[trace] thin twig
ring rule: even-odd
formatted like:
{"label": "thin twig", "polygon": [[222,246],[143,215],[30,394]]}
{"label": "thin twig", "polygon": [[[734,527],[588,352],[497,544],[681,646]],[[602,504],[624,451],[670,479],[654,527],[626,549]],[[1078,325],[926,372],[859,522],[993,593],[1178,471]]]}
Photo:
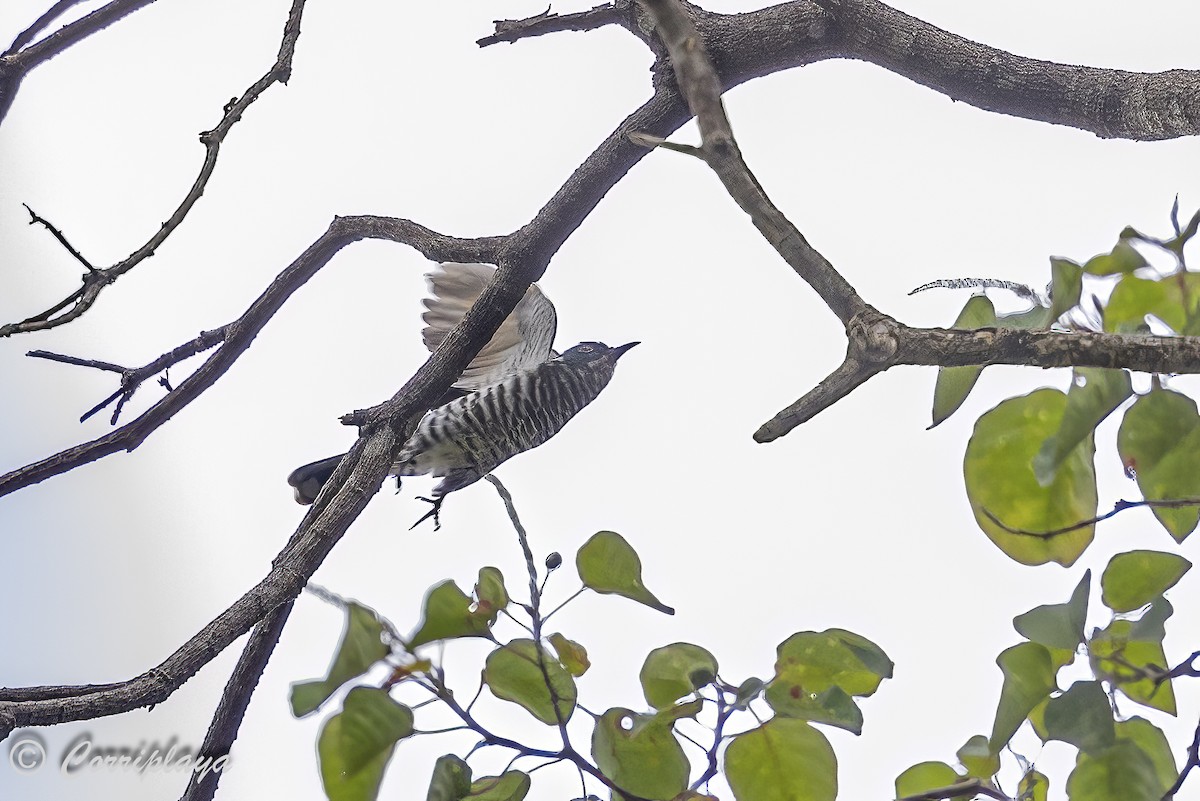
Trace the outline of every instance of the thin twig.
{"label": "thin twig", "polygon": [[70,243],[60,229],[39,215],[27,204],[23,203],[24,207],[30,215],[30,225],[39,224],[46,228],[63,247],[90,273],[94,273],[98,270]]}
{"label": "thin twig", "polygon": [[[0,338],[20,333],[52,329],[78,318],[94,304],[104,288],[151,256],[183,222],[192,208],[202,195],[209,180],[215,169],[222,142],[230,130],[264,91],[276,82],[286,84],[290,76],[296,43],[298,39],[305,0],[293,0],[276,60],[270,69],[246,90],[244,94],[224,108],[222,118],[214,128],[201,134],[200,139],[205,148],[205,156],[200,172],[178,207],[144,244],[119,263],[104,269],[95,269],[70,245],[58,230],[29,211],[35,220],[44,224],[68,250],[89,269],[83,287],[66,300],[47,311],[18,322],[0,326]],[[58,315],[69,304],[71,308]]]}
{"label": "thin twig", "polygon": [[495,33],[477,40],[476,44],[483,47],[503,42],[515,42],[522,39],[563,31],[586,31],[612,24],[625,24],[627,11],[617,8],[610,2],[585,11],[560,15],[547,10],[539,14],[526,18],[514,20],[494,20]]}
{"label": "thin twig", "polygon": [[1114,505],[1113,509],[1103,514],[1059,528],[1041,531],[1037,531],[1012,527],[1007,525],[988,509],[984,508],[981,511],[990,521],[1008,533],[1016,535],[1045,539],[1049,539],[1103,522],[1128,509],[1141,507],[1158,508],[1182,508],[1200,506],[1200,498],[1187,498],[1184,499],[1142,500],[1136,501],[1118,500]]}
{"label": "thin twig", "polygon": [[531,600],[529,607],[532,634],[538,665],[550,698],[562,740],[564,750],[573,750],[567,728],[567,722],[560,707],[561,700],[551,679],[542,642],[542,628],[543,622],[540,612],[541,595],[538,585],[538,574],[533,554],[528,542],[527,532],[520,521],[511,495],[501,481],[492,474],[488,474],[484,478],[495,487],[504,503],[511,522],[516,532],[525,560],[528,574]]}
{"label": "thin twig", "polygon": [[1170,788],[1163,794],[1162,801],[1170,801],[1179,792],[1191,771],[1200,765],[1200,724],[1198,722],[1193,740],[1187,751],[1187,759],[1177,778]]}

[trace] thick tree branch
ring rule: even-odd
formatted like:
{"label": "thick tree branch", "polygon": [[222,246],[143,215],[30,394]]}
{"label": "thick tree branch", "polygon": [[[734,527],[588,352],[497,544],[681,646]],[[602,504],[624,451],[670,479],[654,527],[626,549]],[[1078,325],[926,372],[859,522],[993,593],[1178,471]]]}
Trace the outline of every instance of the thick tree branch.
{"label": "thick tree branch", "polygon": [[[238,732],[251,697],[277,643],[292,609],[292,603],[285,603],[274,610],[270,615],[255,626],[244,650],[229,679],[198,755],[213,758],[228,755]],[[215,794],[221,774],[218,770],[203,774],[192,772],[188,786],[179,801],[211,801]]]}
{"label": "thick tree branch", "polygon": [[896,10],[876,0],[814,0],[832,15],[844,56],[869,61],[957,100],[991,111],[1090,131],[1101,137],[1143,140],[1165,139],[1200,134],[1200,71],[1178,70],[1149,74],[1069,65],[1023,57],[965,39]]}
{"label": "thick tree branch", "polygon": [[[182,223],[201,196],[216,167],[221,145],[232,126],[240,120],[243,113],[275,82],[286,84],[290,76],[305,0],[293,0],[276,60],[272,67],[239,97],[226,104],[222,118],[214,129],[202,133],[199,138],[205,149],[205,157],[198,176],[180,204],[149,240],[122,261],[106,269],[96,269],[69,245],[62,233],[29,210],[35,221],[41,221],[87,270],[83,276],[81,288],[49,309],[17,323],[0,325],[0,339],[15,334],[51,329],[70,322],[90,309],[103,290],[117,279],[151,256]],[[0,63],[0,80],[4,77]]]}
{"label": "thick tree branch", "polygon": [[698,154],[713,170],[731,195],[767,240],[803,279],[808,282],[843,323],[869,307],[839,272],[808,243],[800,232],[771,201],[746,164],[735,139],[721,100],[722,85],[696,29],[682,5],[672,0],[639,0],[653,18],[657,32],[668,50],[678,83],[699,125],[702,141]]}
{"label": "thick tree branch", "polygon": [[411,431],[411,424],[377,427],[367,436],[359,439],[342,465],[354,475],[334,493],[326,493],[308,510],[297,531],[273,563],[271,573],[158,666],[129,681],[96,688],[66,688],[56,696],[46,691],[52,688],[32,688],[5,692],[6,697],[33,698],[37,700],[0,701],[0,740],[17,727],[47,725],[111,715],[162,702],[222,650],[281,605],[295,597],[345,531],[379,489],[391,463]]}
{"label": "thick tree branch", "polygon": [[[969,330],[909,327],[873,309],[858,316],[847,329],[849,352],[857,361],[857,371],[867,371],[861,375],[845,365],[830,378],[841,377],[834,385],[848,390],[838,395],[817,388],[786,408],[753,435],[759,443],[777,439],[808,420],[871,376],[897,365],[908,365],[944,367],[1004,364],[1049,368],[1060,367],[1090,367],[1123,368],[1141,372],[1189,374],[1200,373],[1200,337],[1178,337],[996,328]],[[851,383],[845,373],[858,376]]]}

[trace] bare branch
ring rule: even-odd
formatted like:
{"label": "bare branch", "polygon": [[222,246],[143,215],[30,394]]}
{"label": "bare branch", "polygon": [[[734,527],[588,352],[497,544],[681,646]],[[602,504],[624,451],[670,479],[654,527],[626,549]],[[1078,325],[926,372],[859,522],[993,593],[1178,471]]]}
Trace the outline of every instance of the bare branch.
{"label": "bare branch", "polygon": [[[277,643],[292,609],[292,602],[280,606],[255,626],[242,654],[229,679],[198,755],[213,758],[228,755],[239,730],[251,697]],[[213,770],[205,773],[193,771],[180,801],[212,801],[222,772]]]}
{"label": "bare branch", "polygon": [[40,224],[47,229],[74,258],[83,265],[88,272],[96,272],[96,268],[75,248],[74,248],[59,229],[45,219],[35,213],[31,207],[27,204],[22,204],[30,215],[30,225],[36,224]]}
{"label": "bare branch", "polygon": [[11,56],[29,43],[43,30],[72,7],[78,4],[84,0],[60,0],[44,13],[27,28],[17,35],[10,46],[0,56]]}
{"label": "bare branch", "polygon": [[[841,56],[866,60],[965,103],[990,111],[1091,131],[1102,138],[1124,138],[1145,141],[1200,134],[1200,71],[1176,70],[1149,74],[1062,64],[1019,56],[952,34],[873,0],[813,0],[832,16],[830,33]],[[788,3],[775,9],[794,8],[808,3]]]}
{"label": "bare branch", "polygon": [[71,253],[88,268],[82,287],[65,300],[44,312],[17,323],[0,325],[0,338],[22,333],[51,329],[70,322],[85,313],[95,302],[104,288],[154,254],[157,249],[182,223],[201,196],[215,169],[222,142],[232,127],[267,88],[277,82],[286,83],[290,76],[305,0],[293,0],[276,60],[273,66],[241,96],[226,106],[222,118],[214,129],[202,133],[199,138],[205,149],[205,157],[200,172],[180,204],[149,240],[122,261],[105,269],[96,269],[71,247],[59,231],[29,210],[35,221],[42,222]]}
{"label": "bare branch", "polygon": [[[1200,373],[1200,337],[1161,337],[1150,335],[1126,335],[1079,331],[1064,332],[1041,330],[986,328],[969,330],[909,327],[875,310],[861,313],[848,327],[849,352],[859,354],[859,362],[872,364],[872,374],[897,365],[911,365],[944,367],[1006,364],[1039,367],[1086,367],[1123,368],[1141,372],[1171,374]],[[799,407],[817,412],[822,409],[805,402],[806,395],[779,414],[755,435],[759,441],[775,440],[814,415],[792,417],[788,412]]]}
{"label": "bare branch", "polygon": [[19,52],[11,52],[23,36],[31,30],[43,27],[42,21],[53,13],[57,17],[55,11],[61,3],[57,4],[24,33],[18,36],[10,51],[0,56],[0,122],[2,122],[12,104],[21,82],[30,70],[127,15],[155,1],[153,0],[115,0]]}
{"label": "bare branch", "polygon": [[611,3],[602,4],[586,11],[562,15],[551,12],[548,6],[546,11],[528,18],[513,20],[494,20],[495,33],[477,40],[476,44],[483,47],[503,42],[515,42],[522,39],[563,31],[586,31],[612,24],[627,24],[630,3],[626,0],[618,6]]}
{"label": "bare branch", "polygon": [[[463,240],[444,236],[407,220],[365,216],[360,217],[335,218],[327,231],[277,277],[243,315],[233,322],[187,343],[135,372],[151,375],[175,362],[181,354],[192,354],[216,339],[223,344],[196,371],[136,419],[107,435],[60,452],[55,455],[0,476],[0,497],[118,451],[135,449],[157,428],[193,401],[229,369],[288,298],[344,247],[366,237],[407,243],[433,259],[473,261],[495,252],[496,239]],[[452,382],[469,360],[469,355],[460,365],[451,364],[449,368],[457,370],[447,383]],[[488,332],[481,341],[479,347],[492,335]],[[494,321],[497,327],[505,314]],[[456,340],[463,347],[461,334]],[[441,363],[449,362],[443,355]]]}
{"label": "bare branch", "polygon": [[745,162],[735,139],[721,100],[722,85],[695,26],[681,5],[674,0],[639,0],[653,18],[657,32],[668,50],[678,84],[698,122],[702,138],[701,156],[718,176],[730,194],[766,239],[844,323],[869,306],[821,254],[811,247],[800,232],[771,201]]}
{"label": "bare branch", "polygon": [[[309,508],[295,534],[280,553],[267,576],[154,669],[127,681],[98,687],[54,688],[31,688],[7,691],[4,696],[18,700],[0,701],[0,740],[17,727],[46,725],[110,715],[160,703],[226,647],[277,608],[295,598],[335,544],[378,491],[391,462],[411,432],[414,420],[394,426],[379,426],[356,443],[342,465],[351,474],[335,493],[327,493]],[[447,387],[454,378],[446,376]]]}
{"label": "bare branch", "polygon": [[755,432],[754,439],[761,443],[770,442],[806,422],[845,397],[880,371],[870,366],[864,366],[856,360],[848,358],[830,375],[802,397],[778,413]]}

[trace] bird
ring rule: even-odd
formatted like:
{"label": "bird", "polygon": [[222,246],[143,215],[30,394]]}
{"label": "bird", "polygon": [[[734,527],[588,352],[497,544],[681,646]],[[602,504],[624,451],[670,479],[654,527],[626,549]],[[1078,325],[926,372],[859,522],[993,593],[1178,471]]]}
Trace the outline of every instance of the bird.
{"label": "bird", "polygon": [[[422,419],[397,456],[389,472],[398,478],[429,474],[441,478],[429,497],[418,497],[432,506],[412,527],[432,518],[435,531],[440,529],[440,511],[446,496],[473,484],[512,457],[546,442],[605,389],[621,356],[640,342],[611,347],[597,341],[583,341],[560,354],[552,349],[557,327],[556,308],[534,283],[487,344],[467,366],[452,387]],[[431,353],[460,321],[495,274],[493,265],[469,263],[443,263],[426,275],[431,296],[423,300],[423,341]],[[298,503],[311,505],[345,453],[300,466],[287,477]]]}

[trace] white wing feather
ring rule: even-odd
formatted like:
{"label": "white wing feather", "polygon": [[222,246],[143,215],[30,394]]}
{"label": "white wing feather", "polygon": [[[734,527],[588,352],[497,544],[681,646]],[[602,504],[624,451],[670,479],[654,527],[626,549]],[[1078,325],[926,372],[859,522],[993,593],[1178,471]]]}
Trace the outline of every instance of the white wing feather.
{"label": "white wing feather", "polygon": [[[553,357],[552,347],[557,325],[556,313],[553,305],[534,284],[530,286],[525,295],[488,343],[468,365],[454,387],[470,391],[494,384],[512,373],[535,366]],[[495,267],[483,264],[443,263],[427,275],[432,297],[425,299],[423,340],[429,350],[433,351],[460,321],[494,275]]]}

